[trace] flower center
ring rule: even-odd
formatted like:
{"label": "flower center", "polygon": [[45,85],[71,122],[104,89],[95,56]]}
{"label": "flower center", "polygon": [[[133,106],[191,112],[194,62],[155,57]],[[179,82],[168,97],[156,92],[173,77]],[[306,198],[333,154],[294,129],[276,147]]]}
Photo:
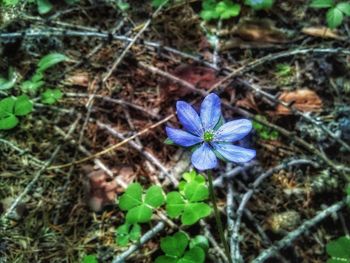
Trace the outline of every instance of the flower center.
{"label": "flower center", "polygon": [[214,133],[213,133],[209,131],[205,131],[204,134],[204,141],[207,142],[211,142],[214,138]]}

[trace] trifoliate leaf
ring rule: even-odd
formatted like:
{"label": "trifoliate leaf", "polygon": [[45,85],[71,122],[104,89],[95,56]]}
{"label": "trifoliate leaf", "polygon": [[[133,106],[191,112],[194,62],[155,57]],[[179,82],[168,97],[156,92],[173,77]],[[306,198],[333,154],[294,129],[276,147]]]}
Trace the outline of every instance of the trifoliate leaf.
{"label": "trifoliate leaf", "polygon": [[138,183],[134,183],[129,185],[124,194],[120,197],[119,202],[119,206],[121,210],[126,211],[124,210],[129,210],[141,204],[142,204],[142,186]]}
{"label": "trifoliate leaf", "polygon": [[204,203],[187,203],[185,207],[181,219],[182,224],[187,225],[191,225],[195,223],[201,219],[211,214],[212,210],[212,208],[208,205]]}
{"label": "trifoliate leaf", "polygon": [[185,197],[191,202],[195,202],[202,201],[207,199],[209,195],[209,191],[207,187],[203,184],[200,184],[194,181],[185,185],[184,191]]}
{"label": "trifoliate leaf", "polygon": [[163,256],[165,255],[161,256],[160,256],[156,258],[155,263],[177,263],[178,261],[178,259],[176,258],[171,257],[167,256]]}
{"label": "trifoliate leaf", "polygon": [[329,28],[333,29],[337,27],[342,24],[343,19],[344,17],[343,12],[336,8],[332,8],[330,9],[329,9],[326,15],[326,17],[327,23]]}
{"label": "trifoliate leaf", "polygon": [[86,255],[85,257],[84,255],[83,262],[84,263],[98,263],[98,261],[96,255]]}
{"label": "trifoliate leaf", "polygon": [[337,9],[343,12],[343,14],[347,15],[345,16],[350,16],[350,3],[346,2],[340,2],[342,3],[338,3],[336,6]]}
{"label": "trifoliate leaf", "polygon": [[184,257],[179,260],[178,263],[203,263],[205,260],[205,252],[199,247],[194,247],[185,253]]}
{"label": "trifoliate leaf", "polygon": [[189,242],[189,239],[187,235],[183,232],[177,232],[172,236],[168,236],[164,238],[161,239],[160,246],[163,252],[168,256],[177,258],[183,255]]}
{"label": "trifoliate leaf", "polygon": [[[19,122],[19,121],[16,116],[12,114],[8,114],[8,115],[1,117],[0,118],[0,130],[8,130],[14,128]],[[0,114],[1,116],[1,112]]]}
{"label": "trifoliate leaf", "polygon": [[138,224],[134,224],[131,229],[130,232],[129,237],[130,235],[130,240],[133,241],[138,241],[141,236],[141,226]]}
{"label": "trifoliate leaf", "polygon": [[145,203],[149,205],[154,208],[157,208],[163,204],[164,204],[165,200],[165,198],[161,187],[157,186],[152,186],[148,189],[147,189],[145,197]]}
{"label": "trifoliate leaf", "polygon": [[40,73],[44,72],[44,71],[53,66],[59,63],[68,59],[69,58],[64,55],[59,53],[52,53],[43,57],[38,63],[38,67],[37,71]]}
{"label": "trifoliate leaf", "polygon": [[207,238],[205,236],[201,235],[197,235],[195,238],[191,239],[189,247],[192,248],[196,247],[197,246],[201,248],[206,252],[209,248],[209,242]]}
{"label": "trifoliate leaf", "polygon": [[327,254],[333,258],[326,262],[337,262],[337,261],[346,263],[350,263],[350,238],[349,236],[345,236],[337,239],[327,244],[326,248]]}
{"label": "trifoliate leaf", "polygon": [[6,115],[11,114],[13,113],[16,100],[16,98],[11,96],[12,97],[3,98],[5,99],[0,100],[0,119],[3,116],[8,116]]}
{"label": "trifoliate leaf", "polygon": [[45,14],[51,11],[53,7],[49,0],[37,0],[37,5],[39,14]]}
{"label": "trifoliate leaf", "polygon": [[58,89],[46,89],[41,95],[41,99],[42,103],[51,105],[52,104],[56,103],[58,100],[62,98],[62,92]]}
{"label": "trifoliate leaf", "polygon": [[130,225],[126,223],[117,228],[116,233],[116,243],[120,246],[126,246],[128,244],[129,240],[129,231]]}
{"label": "trifoliate leaf", "polygon": [[29,98],[28,96],[24,95],[17,97],[15,104],[14,110],[14,114],[17,116],[23,116],[28,114],[28,113],[32,112],[33,108],[33,103]]}
{"label": "trifoliate leaf", "polygon": [[146,204],[143,204],[133,208],[127,212],[126,219],[127,223],[131,224],[140,223],[145,223],[150,221],[152,216],[152,209],[147,206]]}
{"label": "trifoliate leaf", "polygon": [[313,0],[310,5],[310,7],[315,8],[328,8],[333,6],[334,2],[333,0]]}
{"label": "trifoliate leaf", "polygon": [[174,218],[178,216],[182,213],[185,206],[185,202],[180,193],[178,192],[171,192],[167,194],[166,201],[166,211],[168,215],[170,218]]}

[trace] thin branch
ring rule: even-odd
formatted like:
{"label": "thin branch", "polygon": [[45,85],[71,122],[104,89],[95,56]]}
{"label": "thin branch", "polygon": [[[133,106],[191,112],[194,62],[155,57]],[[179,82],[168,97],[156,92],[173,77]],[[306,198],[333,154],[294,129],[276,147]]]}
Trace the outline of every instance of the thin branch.
{"label": "thin branch", "polygon": [[323,210],[318,212],[316,216],[304,222],[296,229],[288,234],[282,239],[273,244],[271,247],[261,252],[259,256],[252,261],[252,263],[260,263],[264,262],[268,259],[273,256],[281,249],[292,244],[292,242],[300,236],[307,233],[310,229],[323,220],[329,216],[335,213],[347,205],[350,200],[350,198],[348,196],[342,200]]}

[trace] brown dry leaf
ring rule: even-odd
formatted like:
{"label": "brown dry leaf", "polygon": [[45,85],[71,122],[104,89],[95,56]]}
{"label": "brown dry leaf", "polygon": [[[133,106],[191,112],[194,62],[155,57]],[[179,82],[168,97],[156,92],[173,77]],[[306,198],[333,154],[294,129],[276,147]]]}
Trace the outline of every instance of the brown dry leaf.
{"label": "brown dry leaf", "polygon": [[242,107],[248,109],[253,109],[258,112],[259,112],[259,110],[255,101],[254,95],[252,93],[248,93],[244,98],[237,101],[235,105],[239,107]]}
{"label": "brown dry leaf", "polygon": [[87,72],[75,72],[74,74],[67,77],[66,82],[71,85],[74,85],[84,87],[88,87],[89,83],[89,76]]}
{"label": "brown dry leaf", "polygon": [[[279,97],[279,99],[287,103],[293,103],[293,107],[303,112],[317,112],[321,111],[322,105],[322,101],[321,99],[314,91],[306,89],[299,89],[301,90],[291,91],[284,91]],[[282,105],[279,104],[276,109],[276,114],[283,115],[288,115],[292,114],[290,110]]]}
{"label": "brown dry leaf", "polygon": [[305,27],[302,29],[302,33],[304,33],[304,34],[316,37],[327,38],[340,40],[344,40],[347,39],[343,36],[338,35],[338,33],[336,30],[332,30],[326,27],[320,26],[317,26],[313,27]]}
{"label": "brown dry leaf", "polygon": [[[208,90],[216,83],[221,79],[216,76],[215,70],[206,67],[193,65],[181,65],[176,68],[172,74],[177,77],[185,81],[194,85],[198,88]],[[168,95],[175,94],[181,97],[185,96],[192,93],[192,91],[175,83],[164,82],[164,88],[161,89],[167,91]]]}

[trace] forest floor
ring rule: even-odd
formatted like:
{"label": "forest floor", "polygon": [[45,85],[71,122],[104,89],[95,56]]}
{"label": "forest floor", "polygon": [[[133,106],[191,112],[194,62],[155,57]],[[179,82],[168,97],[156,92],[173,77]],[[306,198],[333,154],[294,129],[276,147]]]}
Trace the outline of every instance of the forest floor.
{"label": "forest floor", "polygon": [[[344,202],[344,190],[349,180],[350,142],[350,30],[348,18],[336,31],[325,28],[325,11],[311,8],[303,1],[279,1],[269,10],[255,11],[243,5],[239,16],[225,21],[204,23],[198,14],[201,8],[201,1],[187,1],[155,8],[147,1],[129,1],[131,7],[123,12],[110,1],[97,3],[85,0],[74,6],[55,4],[52,13],[40,16],[33,4],[25,4],[16,8],[3,8],[0,13],[0,76],[7,76],[10,66],[18,73],[17,84],[31,77],[40,58],[52,52],[62,53],[70,59],[48,70],[45,79],[47,87],[60,89],[64,96],[54,105],[43,104],[35,97],[34,110],[13,129],[0,131],[0,262],[81,262],[85,255],[96,255],[100,262],[110,262],[130,247],[120,247],[115,242],[116,228],[124,222],[124,214],[114,201],[131,182],[140,182],[143,186],[160,185],[166,191],[173,190],[183,173],[192,169],[187,149],[164,144],[166,123],[179,127],[174,113],[176,101],[180,99],[198,106],[206,94],[214,91],[222,100],[222,112],[226,119],[248,118],[254,121],[254,131],[243,143],[257,151],[255,160],[241,165],[222,163],[213,172],[218,205],[226,234],[239,248],[238,252],[245,262],[326,262],[328,258],[325,247],[330,241],[348,234],[350,228],[349,211]],[[175,218],[127,257],[127,262],[152,262],[159,254],[159,239],[165,235],[174,233],[181,224]],[[199,225],[185,228],[190,235],[204,234],[211,242],[206,262],[225,262],[214,216],[209,216]],[[142,233],[152,230],[162,219],[155,215],[149,224],[142,226]],[[0,91],[0,99],[10,94],[19,95],[17,91]],[[18,33],[14,38],[7,37],[1,33]],[[237,217],[242,220],[235,226]]]}

